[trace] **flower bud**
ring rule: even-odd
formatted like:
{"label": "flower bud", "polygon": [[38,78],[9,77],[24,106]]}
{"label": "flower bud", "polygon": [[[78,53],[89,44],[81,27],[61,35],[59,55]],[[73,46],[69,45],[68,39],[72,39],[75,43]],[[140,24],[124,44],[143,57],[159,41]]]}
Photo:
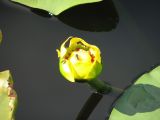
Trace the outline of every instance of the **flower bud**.
{"label": "flower bud", "polygon": [[[57,50],[59,59],[59,65],[61,74],[68,80],[71,82],[79,81],[89,81],[97,77],[100,73],[102,69],[101,59],[100,52],[99,48],[97,46],[89,44],[80,38],[74,37],[70,37],[61,45],[60,50]],[[68,42],[70,44],[67,46]]]}

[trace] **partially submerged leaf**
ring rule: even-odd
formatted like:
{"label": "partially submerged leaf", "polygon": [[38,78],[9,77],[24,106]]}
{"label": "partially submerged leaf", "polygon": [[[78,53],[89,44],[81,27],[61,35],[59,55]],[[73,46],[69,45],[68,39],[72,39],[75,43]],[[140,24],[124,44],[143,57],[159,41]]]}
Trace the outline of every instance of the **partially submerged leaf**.
{"label": "partially submerged leaf", "polygon": [[2,31],[0,29],[0,44],[2,41]]}
{"label": "partially submerged leaf", "polygon": [[0,120],[14,120],[14,115],[17,103],[17,95],[13,88],[13,81],[10,73],[9,70],[5,70],[7,71],[0,72]]}
{"label": "partially submerged leaf", "polygon": [[33,8],[37,8],[45,10],[52,14],[57,15],[64,11],[65,10],[77,5],[88,3],[90,3],[102,1],[103,0],[11,0],[11,1],[19,3]]}
{"label": "partially submerged leaf", "polygon": [[125,91],[123,95],[119,98],[114,107],[109,118],[109,120],[160,120],[160,66],[157,67],[150,72],[143,75],[130,87]]}

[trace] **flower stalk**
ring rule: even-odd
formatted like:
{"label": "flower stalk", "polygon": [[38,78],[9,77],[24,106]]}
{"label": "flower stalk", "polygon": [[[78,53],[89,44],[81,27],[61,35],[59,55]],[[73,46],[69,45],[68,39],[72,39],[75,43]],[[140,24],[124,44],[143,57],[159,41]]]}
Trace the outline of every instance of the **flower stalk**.
{"label": "flower stalk", "polygon": [[121,93],[124,91],[122,89],[111,86],[109,84],[104,81],[98,80],[99,79],[94,79],[92,80],[87,82],[95,91],[101,94],[107,94],[111,92],[116,93]]}
{"label": "flower stalk", "polygon": [[98,93],[92,93],[89,98],[88,98],[86,102],[82,108],[77,116],[76,120],[87,120],[94,109],[103,97],[103,95]]}
{"label": "flower stalk", "polygon": [[100,93],[101,94],[106,94],[110,92],[112,88],[110,87],[112,86],[110,86],[103,81],[97,80],[98,79],[94,79],[92,80],[91,80],[87,82],[92,88],[96,90],[96,92]]}

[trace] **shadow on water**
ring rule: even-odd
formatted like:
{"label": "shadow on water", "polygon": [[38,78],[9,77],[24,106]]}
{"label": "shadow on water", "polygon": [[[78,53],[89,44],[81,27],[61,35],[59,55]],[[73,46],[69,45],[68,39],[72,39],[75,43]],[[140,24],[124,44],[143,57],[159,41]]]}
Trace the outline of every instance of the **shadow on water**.
{"label": "shadow on water", "polygon": [[133,85],[132,87],[128,88],[128,90],[120,97],[116,103],[115,108],[115,109],[124,114],[130,115],[131,116],[137,113],[141,113],[150,112],[160,108],[160,88],[156,87],[157,86],[142,84],[138,84],[140,85]]}
{"label": "shadow on water", "polygon": [[30,12],[34,12],[33,13],[43,17],[50,18],[52,17],[52,15],[48,13],[49,12],[44,10],[33,8],[29,9],[32,11]]}
{"label": "shadow on water", "polygon": [[[87,31],[95,32],[110,31],[113,29],[115,29],[119,21],[119,18],[118,13],[112,0],[102,0],[104,1],[93,3],[85,4],[76,6],[69,9],[63,12],[57,16],[54,17],[56,17],[65,24],[66,24],[74,28]],[[30,8],[30,11],[33,13],[43,17],[50,18],[53,16],[47,11],[41,9],[35,8],[31,8],[27,6],[17,3],[14,4],[18,4],[24,7]]]}
{"label": "shadow on water", "polygon": [[[113,29],[115,29],[119,21],[119,17],[113,2],[112,0],[105,0],[105,1],[94,3],[79,5],[71,8],[61,13],[60,15],[56,16],[57,18],[65,24],[66,24],[77,29],[88,31],[93,31],[97,32],[106,31],[110,31]],[[47,11],[39,9],[33,8],[31,8],[31,12],[32,12],[43,17],[51,18],[51,16]]]}
{"label": "shadow on water", "polygon": [[59,15],[58,14],[58,19],[64,23],[70,26],[81,30],[92,31],[98,31],[96,32],[105,31],[110,31],[113,29],[115,29],[119,21],[118,13],[117,13],[116,9],[112,0],[103,0],[105,1],[94,3],[81,5],[73,7],[63,12]]}

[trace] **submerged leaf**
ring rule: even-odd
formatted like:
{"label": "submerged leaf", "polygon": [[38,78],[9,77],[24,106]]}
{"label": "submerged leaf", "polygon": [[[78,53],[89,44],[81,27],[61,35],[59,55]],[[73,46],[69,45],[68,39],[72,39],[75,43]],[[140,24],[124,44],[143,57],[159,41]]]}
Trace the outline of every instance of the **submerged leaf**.
{"label": "submerged leaf", "polygon": [[14,120],[14,115],[17,104],[17,95],[13,88],[13,81],[10,73],[9,70],[5,70],[7,71],[0,72],[0,120]]}
{"label": "submerged leaf", "polygon": [[0,29],[0,44],[2,41],[2,31]]}
{"label": "submerged leaf", "polygon": [[45,10],[52,14],[57,15],[64,11],[65,10],[77,5],[88,3],[90,3],[102,1],[103,0],[11,0],[11,1],[19,3],[33,8],[37,8]]}
{"label": "submerged leaf", "polygon": [[125,91],[123,95],[119,98],[114,107],[109,118],[109,120],[160,120],[160,66],[157,67],[150,72],[143,75],[130,87]]}

